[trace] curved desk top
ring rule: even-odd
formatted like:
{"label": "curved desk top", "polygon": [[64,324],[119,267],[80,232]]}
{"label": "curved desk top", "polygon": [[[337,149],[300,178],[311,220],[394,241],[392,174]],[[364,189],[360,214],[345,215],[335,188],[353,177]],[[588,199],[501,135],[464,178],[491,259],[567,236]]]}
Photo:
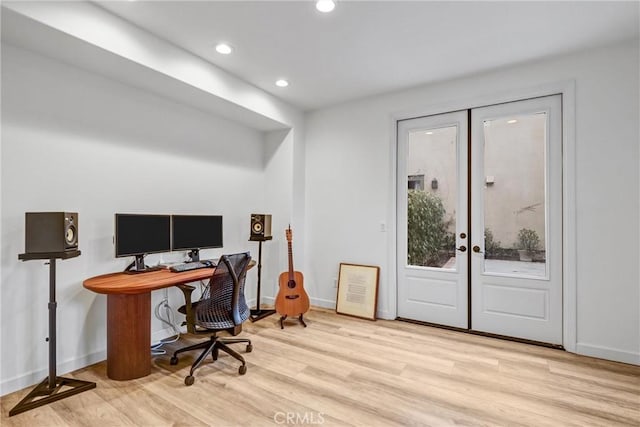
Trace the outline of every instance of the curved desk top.
{"label": "curved desk top", "polygon": [[[106,294],[140,294],[160,289],[178,285],[207,279],[211,277],[216,269],[213,268],[203,268],[194,270],[176,273],[166,269],[140,273],[130,273],[120,272],[107,274],[93,277],[85,280],[82,284],[85,288],[97,293]],[[248,268],[255,266],[255,261],[251,260]]]}
{"label": "curved desk top", "polygon": [[141,273],[129,273],[121,272],[102,275],[93,277],[88,279],[83,282],[84,287],[94,292],[104,294],[138,294],[177,285],[206,279],[211,277],[216,269],[212,268],[203,268],[179,273],[175,273],[167,269]]}

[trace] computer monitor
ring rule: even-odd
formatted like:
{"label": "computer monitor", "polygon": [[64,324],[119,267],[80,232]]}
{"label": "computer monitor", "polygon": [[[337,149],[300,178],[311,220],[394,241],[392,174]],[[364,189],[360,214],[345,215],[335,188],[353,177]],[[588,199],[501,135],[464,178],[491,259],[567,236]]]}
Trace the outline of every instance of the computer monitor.
{"label": "computer monitor", "polygon": [[190,250],[189,255],[192,261],[199,261],[199,250],[207,248],[219,248],[223,247],[223,218],[219,215],[172,215],[172,250]]}
{"label": "computer monitor", "polygon": [[171,248],[171,215],[134,214],[127,214],[115,213],[115,256],[119,257],[136,256],[135,262],[127,268],[127,270],[139,272],[148,270],[144,263],[144,255],[152,253],[170,252]]}

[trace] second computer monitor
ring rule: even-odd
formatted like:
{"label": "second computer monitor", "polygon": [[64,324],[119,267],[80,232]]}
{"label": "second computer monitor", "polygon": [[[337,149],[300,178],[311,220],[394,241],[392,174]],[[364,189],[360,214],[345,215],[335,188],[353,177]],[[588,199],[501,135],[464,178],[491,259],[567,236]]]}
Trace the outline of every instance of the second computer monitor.
{"label": "second computer monitor", "polygon": [[222,216],[218,215],[172,215],[172,251],[189,250],[192,261],[199,261],[199,250],[207,248],[219,248],[223,247],[223,227]]}

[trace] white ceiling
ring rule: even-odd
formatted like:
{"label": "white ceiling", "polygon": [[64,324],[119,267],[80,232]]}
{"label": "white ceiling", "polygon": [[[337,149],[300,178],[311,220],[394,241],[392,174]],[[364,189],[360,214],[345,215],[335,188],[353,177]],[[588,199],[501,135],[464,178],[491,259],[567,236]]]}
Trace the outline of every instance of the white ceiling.
{"label": "white ceiling", "polygon": [[[214,64],[304,110],[316,109],[348,100],[481,72],[510,65],[604,45],[626,39],[639,38],[639,2],[528,2],[338,1],[335,11],[327,15],[316,11],[313,0],[300,1],[98,1],[100,6],[144,29]],[[218,41],[227,41],[237,49],[232,55],[224,56],[216,53],[214,47]],[[273,84],[277,78],[286,78],[291,82],[288,88],[278,88]]]}

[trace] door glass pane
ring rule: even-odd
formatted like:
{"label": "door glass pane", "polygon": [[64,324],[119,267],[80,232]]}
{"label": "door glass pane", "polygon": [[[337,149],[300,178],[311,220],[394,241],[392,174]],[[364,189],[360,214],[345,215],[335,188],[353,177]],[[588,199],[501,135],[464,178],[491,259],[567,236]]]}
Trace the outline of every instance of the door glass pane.
{"label": "door glass pane", "polygon": [[485,272],[521,276],[546,276],[547,272],[546,227],[545,155],[546,147],[547,113],[535,113],[484,121],[484,224]]}
{"label": "door glass pane", "polygon": [[439,128],[409,132],[407,163],[408,200],[407,213],[407,243],[408,265],[433,267],[447,269],[456,269],[455,231],[456,227],[455,218],[457,206],[457,133],[457,126]]}

